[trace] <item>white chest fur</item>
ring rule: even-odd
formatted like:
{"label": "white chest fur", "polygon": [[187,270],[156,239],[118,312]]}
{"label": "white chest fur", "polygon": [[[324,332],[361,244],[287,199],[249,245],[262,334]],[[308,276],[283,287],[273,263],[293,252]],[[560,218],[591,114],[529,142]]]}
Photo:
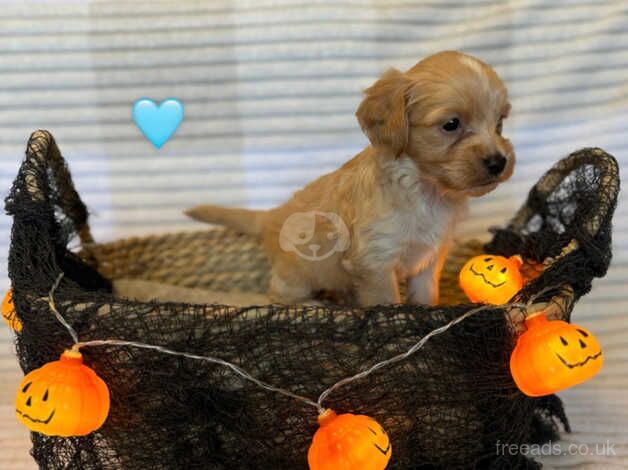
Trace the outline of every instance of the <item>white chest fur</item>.
{"label": "white chest fur", "polygon": [[386,198],[387,208],[379,219],[374,221],[371,227],[372,235],[371,239],[375,244],[376,248],[397,272],[400,277],[412,276],[423,269],[436,255],[440,247],[451,240],[456,223],[466,209],[466,200],[454,200],[442,197],[434,186],[420,180],[417,167],[409,158],[401,157],[388,165],[385,169],[390,189]]}
{"label": "white chest fur", "polygon": [[440,199],[432,200],[428,197],[419,199],[413,208],[407,214],[401,213],[395,222],[398,224],[400,237],[398,241],[399,245],[398,260],[396,270],[402,278],[416,274],[419,271],[437,255],[439,249],[442,245],[450,242],[461,209],[450,205]]}

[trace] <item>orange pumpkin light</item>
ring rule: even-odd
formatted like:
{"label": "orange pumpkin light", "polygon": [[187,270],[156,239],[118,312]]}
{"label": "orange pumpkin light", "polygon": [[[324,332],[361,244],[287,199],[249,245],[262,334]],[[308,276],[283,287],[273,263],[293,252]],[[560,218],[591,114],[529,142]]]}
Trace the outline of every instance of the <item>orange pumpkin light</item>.
{"label": "orange pumpkin light", "polygon": [[459,276],[459,282],[462,289],[470,300],[475,303],[485,303],[498,305],[506,303],[522,288],[524,283],[520,270],[522,259],[517,255],[507,258],[500,256],[484,254],[470,259],[461,270]]}
{"label": "orange pumpkin light", "polygon": [[16,314],[13,302],[12,295],[12,289],[10,288],[6,293],[3,300],[1,310],[3,319],[11,328],[17,332],[21,332],[22,328],[22,324]]}
{"label": "orange pumpkin light", "polygon": [[596,339],[588,330],[561,320],[549,321],[543,313],[529,316],[525,323],[527,329],[519,338],[510,359],[510,368],[513,379],[521,391],[528,396],[541,396],[551,394],[588,380],[599,372],[603,364],[603,357],[600,345]]}
{"label": "orange pumpkin light", "polygon": [[82,356],[79,352],[66,350],[58,361],[50,362],[26,375],[20,384],[16,397],[16,417],[30,430],[53,436],[80,436],[88,434],[101,426],[107,417],[110,403],[109,391],[103,380],[90,368],[83,365]]}
{"label": "orange pumpkin light", "polygon": [[308,454],[308,462],[310,470],[383,470],[387,465],[392,453],[391,446],[388,436],[382,427],[373,419],[364,415],[343,414],[339,415],[327,408],[318,418],[320,426],[313,438]]}

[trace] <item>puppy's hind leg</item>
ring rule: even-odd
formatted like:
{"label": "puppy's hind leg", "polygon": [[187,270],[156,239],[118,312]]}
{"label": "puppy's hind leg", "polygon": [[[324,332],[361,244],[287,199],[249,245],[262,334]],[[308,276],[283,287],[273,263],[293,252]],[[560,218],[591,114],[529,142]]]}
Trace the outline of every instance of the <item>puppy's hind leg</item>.
{"label": "puppy's hind leg", "polygon": [[299,304],[312,299],[313,292],[310,284],[307,280],[295,273],[288,274],[284,272],[280,273],[279,270],[273,267],[268,295],[271,301],[289,305]]}

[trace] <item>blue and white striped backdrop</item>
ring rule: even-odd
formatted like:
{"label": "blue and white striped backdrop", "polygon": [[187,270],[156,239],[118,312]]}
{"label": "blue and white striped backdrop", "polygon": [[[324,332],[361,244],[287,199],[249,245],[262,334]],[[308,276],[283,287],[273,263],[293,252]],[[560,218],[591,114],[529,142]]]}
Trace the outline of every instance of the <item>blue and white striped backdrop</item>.
{"label": "blue and white striped backdrop", "polygon": [[[500,0],[432,0],[411,2],[407,0],[243,0],[29,1],[0,1],[0,187],[5,195],[16,173],[30,132],[40,127],[52,131],[70,165],[78,190],[90,209],[94,236],[100,241],[133,235],[203,227],[183,218],[182,209],[203,202],[265,207],[279,203],[308,181],[339,166],[367,144],[353,115],[364,89],[388,67],[408,68],[424,56],[442,49],[459,49],[491,63],[509,86],[514,110],[504,129],[516,147],[519,161],[512,180],[487,197],[473,201],[470,219],[460,228],[461,237],[483,235],[489,225],[505,223],[522,202],[529,188],[557,159],[582,146],[600,146],[618,157],[625,174],[628,163],[628,3],[624,0]],[[628,314],[628,209],[623,195],[615,219],[615,257],[611,271],[578,306],[575,319],[587,323],[606,340],[609,373],[599,380],[616,389],[628,359],[625,337],[628,332],[619,316]],[[159,101],[172,96],[184,101],[187,116],[173,139],[158,151],[143,138],[131,120],[131,105],[144,95]],[[0,287],[6,287],[6,258],[11,219],[0,217]]]}

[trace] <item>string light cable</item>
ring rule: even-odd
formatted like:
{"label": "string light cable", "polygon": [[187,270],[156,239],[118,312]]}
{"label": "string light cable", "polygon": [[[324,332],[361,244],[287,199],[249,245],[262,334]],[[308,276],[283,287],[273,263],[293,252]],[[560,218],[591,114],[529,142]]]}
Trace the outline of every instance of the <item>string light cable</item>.
{"label": "string light cable", "polygon": [[73,328],[59,312],[54,301],[54,295],[63,277],[61,272],[54,282],[46,300],[55,317],[67,330],[73,341],[72,351],[76,352],[85,347],[110,346],[125,346],[156,351],[165,354],[213,363],[226,367],[242,378],[266,390],[284,395],[316,408],[320,416],[327,409],[322,405],[330,395],[339,388],[362,379],[382,369],[404,360],[416,353],[432,338],[444,333],[454,326],[470,317],[487,310],[518,308],[525,312],[536,299],[552,288],[545,288],[531,298],[526,304],[517,302],[497,306],[493,305],[484,305],[471,309],[460,316],[426,334],[408,350],[383,361],[378,362],[354,375],[343,378],[324,390],[315,401],[311,399],[265,382],[253,376],[241,367],[219,358],[210,356],[203,356],[174,350],[161,346],[132,341],[116,339],[109,339],[80,341],[77,333]]}

